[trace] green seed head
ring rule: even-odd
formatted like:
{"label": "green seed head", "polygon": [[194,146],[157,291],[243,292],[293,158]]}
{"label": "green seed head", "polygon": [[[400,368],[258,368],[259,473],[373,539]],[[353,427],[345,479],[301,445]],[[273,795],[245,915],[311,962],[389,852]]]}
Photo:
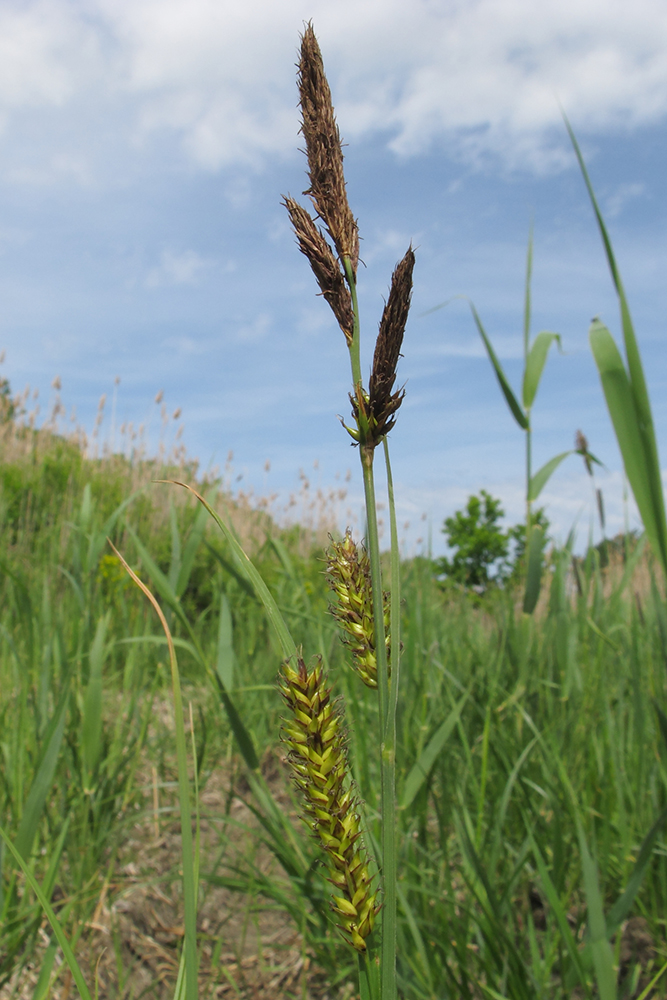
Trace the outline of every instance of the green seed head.
{"label": "green seed head", "polygon": [[294,781],[303,796],[306,822],[328,857],[329,881],[337,891],[332,898],[332,908],[340,929],[349,943],[360,952],[366,952],[366,939],[371,932],[378,910],[377,892],[373,890],[368,855],[362,841],[358,803],[351,780],[343,722],[339,707],[332,700],[324,669],[320,660],[315,658],[308,669],[300,656],[295,669],[287,662],[283,664],[279,687],[290,713],[283,723],[281,737],[288,750],[288,760]]}
{"label": "green seed head", "polygon": [[[343,640],[352,652],[354,669],[367,686],[377,689],[377,663],[369,556],[366,551],[355,543],[348,528],[343,541],[332,543],[327,553],[327,578],[337,600],[329,608],[346,635]],[[390,657],[389,610],[389,597],[383,594],[385,640],[388,660]]]}

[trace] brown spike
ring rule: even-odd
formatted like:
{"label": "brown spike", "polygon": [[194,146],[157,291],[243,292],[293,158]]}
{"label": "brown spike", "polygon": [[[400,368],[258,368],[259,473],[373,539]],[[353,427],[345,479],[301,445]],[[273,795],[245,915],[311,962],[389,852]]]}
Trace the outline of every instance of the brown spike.
{"label": "brown spike", "polygon": [[303,33],[298,71],[298,82],[302,115],[302,133],[305,138],[309,169],[310,188],[304,193],[310,195],[317,212],[324,222],[342,262],[344,258],[349,259],[354,276],[357,270],[359,253],[358,227],[349,206],[343,169],[342,145],[334,113],[329,85],[325,74],[321,52],[311,22]]}
{"label": "brown spike", "polygon": [[308,259],[322,294],[331,308],[346,338],[348,345],[352,343],[353,331],[353,313],[351,296],[342,273],[331,248],[307,211],[293,199],[286,197],[283,202],[289,214],[297,239],[300,250]]}
{"label": "brown spike", "polygon": [[395,421],[394,415],[400,406],[404,395],[404,390],[393,391],[396,375],[396,370],[410,306],[412,289],[412,277],[415,260],[414,253],[411,246],[394,271],[389,296],[384,309],[377,338],[369,387],[369,399],[373,444],[377,444],[379,440],[391,430]]}

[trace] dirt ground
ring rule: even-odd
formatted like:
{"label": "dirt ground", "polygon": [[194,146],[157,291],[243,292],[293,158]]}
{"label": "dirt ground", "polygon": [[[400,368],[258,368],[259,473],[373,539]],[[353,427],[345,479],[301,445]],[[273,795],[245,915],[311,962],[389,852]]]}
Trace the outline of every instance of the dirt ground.
{"label": "dirt ground", "polygon": [[[93,996],[97,986],[99,1000],[172,1000],[178,971],[178,956],[184,932],[179,873],[180,857],[180,832],[174,783],[159,783],[144,775],[145,804],[119,852],[113,872],[101,885],[94,913],[83,929],[75,951]],[[250,896],[202,882],[198,924],[200,951],[200,997],[210,1000],[222,997],[331,1000],[346,1000],[353,995],[352,985],[330,992],[325,976],[304,947],[302,938],[289,915],[262,896]],[[240,797],[229,798],[229,777],[212,775],[201,794],[201,872],[210,871],[221,853],[221,839],[226,840],[224,866],[227,870],[248,858],[264,874],[282,878],[277,863],[268,849],[258,845],[253,833],[258,828],[256,819]],[[0,990],[0,1000],[32,1000],[49,938],[46,921],[40,930],[41,944],[22,973]],[[52,976],[52,987],[43,1000],[74,1000],[79,994],[59,951]],[[280,791],[281,777],[276,778],[278,759],[269,763],[274,794],[290,810],[290,799]]]}

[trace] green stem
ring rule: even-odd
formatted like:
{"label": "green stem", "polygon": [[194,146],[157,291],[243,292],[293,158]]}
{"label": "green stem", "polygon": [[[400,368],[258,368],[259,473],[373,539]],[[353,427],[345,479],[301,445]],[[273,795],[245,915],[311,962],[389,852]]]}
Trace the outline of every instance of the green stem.
{"label": "green stem", "polygon": [[388,723],[391,728],[392,745],[395,745],[396,719],[400,670],[401,638],[401,597],[400,574],[400,559],[393,482],[387,437],[383,437],[383,442],[386,470],[390,525],[391,549],[391,589],[390,612],[391,660],[390,694],[389,701]]}
{"label": "green stem", "polygon": [[391,551],[390,633],[391,639],[391,673],[388,710],[384,733],[383,756],[385,763],[383,774],[383,869],[385,892],[383,915],[382,995],[383,999],[396,997],[396,936],[397,880],[396,811],[395,780],[396,716],[397,711],[400,669],[401,639],[400,616],[401,610],[400,559],[392,474],[387,437],[383,441],[386,470],[390,525]]}
{"label": "green stem", "polygon": [[396,935],[396,856],[395,833],[395,751],[392,743],[387,743],[389,716],[389,679],[384,628],[384,616],[380,553],[373,469],[373,449],[360,448],[362,464],[367,520],[367,538],[371,575],[378,680],[381,744],[380,750],[381,778],[382,857],[382,872],[384,895],[382,917],[381,991],[382,1000],[393,1000],[396,996],[395,965]]}
{"label": "green stem", "polygon": [[362,377],[360,357],[360,323],[356,283],[350,259],[346,257],[342,260],[351,295],[353,312],[353,331],[352,342],[349,346],[353,382],[355,387],[362,383]]}
{"label": "green stem", "polygon": [[[384,895],[382,914],[382,935],[380,981],[380,1000],[396,1000],[396,881],[395,784],[395,694],[392,699],[394,709],[390,708],[389,672],[386,651],[384,623],[384,608],[377,512],[373,470],[374,448],[365,444],[366,427],[360,425],[361,438],[359,448],[364,485],[367,526],[367,541],[371,576],[379,703],[381,750],[380,758],[381,776],[382,873]],[[343,263],[352,299],[354,321],[352,342],[349,346],[352,375],[355,388],[362,384],[360,356],[360,326],[356,283],[349,258],[344,258]],[[390,491],[390,516],[392,520],[392,547],[398,555],[391,475],[388,465]],[[360,975],[371,967],[367,958],[360,968]],[[400,602],[398,587],[395,594]],[[392,608],[392,619],[397,612]]]}

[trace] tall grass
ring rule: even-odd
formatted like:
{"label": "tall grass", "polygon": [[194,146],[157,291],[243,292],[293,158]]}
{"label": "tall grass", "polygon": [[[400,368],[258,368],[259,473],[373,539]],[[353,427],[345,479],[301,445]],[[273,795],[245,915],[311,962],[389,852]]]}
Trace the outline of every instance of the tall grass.
{"label": "tall grass", "polygon": [[[367,488],[368,554],[343,540],[328,551],[328,577],[338,579],[336,619],[331,615],[322,555],[263,514],[241,509],[212,482],[183,486],[188,469],[109,456],[91,459],[76,442],[5,419],[1,507],[7,541],[0,584],[0,827],[0,990],[8,997],[68,996],[67,963],[81,997],[259,995],[346,996],[531,1000],[643,998],[665,995],[667,886],[667,608],[664,595],[664,513],[655,440],[637,343],[608,235],[593,200],[621,306],[627,366],[601,323],[592,329],[593,350],[649,543],[610,544],[605,568],[595,549],[574,560],[572,540],[549,556],[545,601],[527,615],[514,593],[497,590],[481,601],[440,589],[429,558],[399,561],[393,520],[391,554],[381,554],[373,526],[373,454],[381,443],[392,487],[386,440],[402,398],[393,385],[410,295],[411,250],[394,274],[367,392],[361,380],[356,294],[355,224],[345,200],[341,158],[334,205],[318,202],[317,152],[310,149],[311,184],[337,255],[304,209],[287,199],[297,235],[344,334],[351,357],[353,421]],[[142,839],[147,857],[176,818],[181,853],[150,879],[164,887],[177,885],[182,905],[171,926],[158,921],[171,949],[172,975],[156,970],[147,986],[134,973],[138,960],[119,931],[128,835]],[[226,948],[267,910],[299,938],[301,979],[281,979],[272,965],[261,983],[243,979],[243,946],[233,962]],[[529,292],[525,304],[526,370],[520,412],[528,418],[551,339],[529,341]],[[301,69],[303,112],[325,94],[319,49],[308,27]],[[108,537],[150,591],[155,611],[133,587]],[[323,680],[325,674],[344,701],[348,741]],[[231,925],[232,892],[246,898],[241,934]],[[340,146],[329,97],[318,111]],[[99,944],[99,915],[110,904],[106,947]],[[207,916],[215,892],[221,893],[214,932]],[[340,576],[352,566],[355,587],[346,592]],[[284,660],[285,708],[275,675]],[[302,90],[310,72],[316,74],[316,92]],[[539,476],[527,470],[528,500]],[[384,910],[373,913],[380,884]],[[321,873],[326,859],[334,893]],[[297,821],[307,808],[310,829]]]}

